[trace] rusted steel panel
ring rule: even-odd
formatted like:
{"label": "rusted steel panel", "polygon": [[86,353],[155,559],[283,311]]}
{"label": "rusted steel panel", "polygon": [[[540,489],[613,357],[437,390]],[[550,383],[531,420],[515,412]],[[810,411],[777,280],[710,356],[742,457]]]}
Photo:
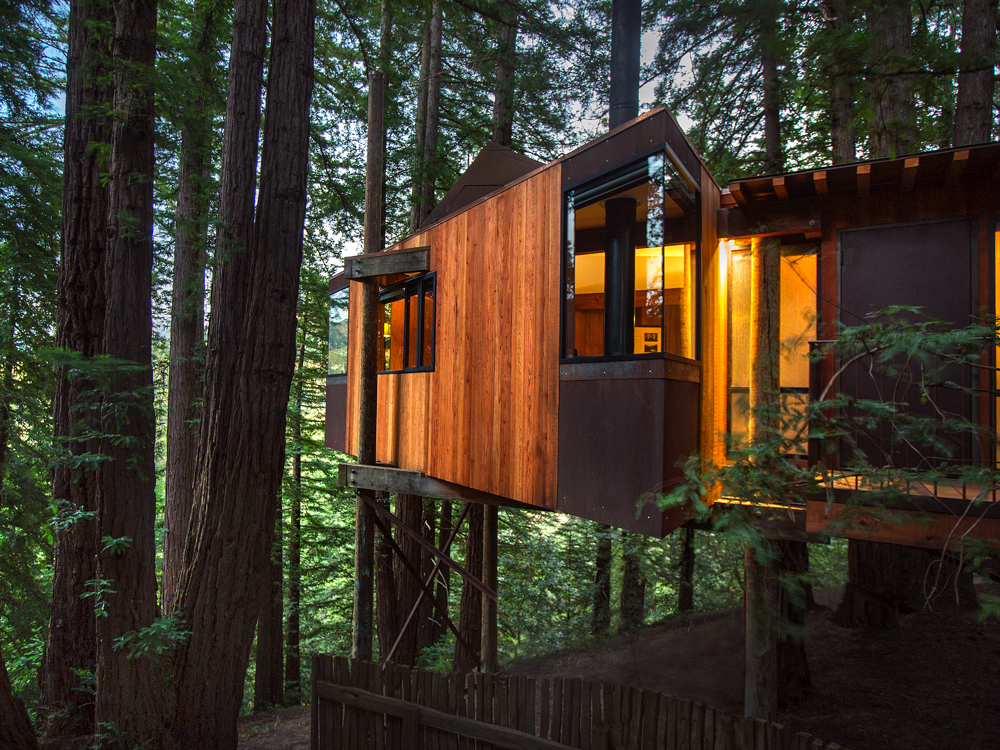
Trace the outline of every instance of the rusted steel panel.
{"label": "rusted steel panel", "polygon": [[647,495],[655,495],[663,488],[663,436],[665,381],[661,379],[640,378],[627,380],[583,380],[561,381],[560,387],[558,511],[651,536],[661,536],[661,521],[658,509],[646,504],[637,515],[637,505]]}
{"label": "rusted steel panel", "polygon": [[[701,383],[676,380],[665,380],[663,439],[663,491],[667,493],[684,482],[683,466],[685,461],[699,450],[700,433]],[[675,507],[663,512],[661,532],[664,536],[668,534],[685,522],[685,508]]]}
{"label": "rusted steel panel", "polygon": [[347,421],[347,375],[327,377],[326,394],[325,437],[325,447],[347,453],[346,443]]}
{"label": "rusted steel panel", "polygon": [[[840,231],[840,297],[842,322],[850,326],[863,322],[866,314],[894,305],[920,306],[925,314],[961,327],[969,324],[976,310],[974,251],[975,219],[963,218],[950,220]],[[864,362],[849,367],[840,380],[841,391],[857,398],[876,400],[887,397],[894,401],[908,403],[910,412],[934,418],[937,412],[913,386],[902,392],[896,383],[872,378]],[[859,445],[877,466],[885,463],[889,454],[895,466],[927,465],[916,451],[892,441],[887,426],[874,435],[859,437]],[[931,386],[929,390],[942,411],[972,419],[971,397],[955,389]],[[968,462],[973,459],[971,438],[955,445],[956,457]],[[955,368],[948,378],[967,387],[972,385],[969,369]],[[849,461],[845,443],[842,458]]]}

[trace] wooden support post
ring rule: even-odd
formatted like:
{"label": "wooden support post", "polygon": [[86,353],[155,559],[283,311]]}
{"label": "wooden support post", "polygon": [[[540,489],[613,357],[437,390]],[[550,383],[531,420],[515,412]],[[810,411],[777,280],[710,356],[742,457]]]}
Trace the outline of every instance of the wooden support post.
{"label": "wooden support post", "polygon": [[[498,562],[497,537],[498,531],[498,506],[485,506],[483,542],[483,582],[488,589],[496,591],[498,580],[497,568]],[[485,595],[482,599],[482,608],[481,647],[482,669],[483,673],[492,673],[497,671],[497,602]]]}
{"label": "wooden support post", "polygon": [[745,693],[744,712],[746,716],[774,721],[777,717],[778,680],[777,608],[778,602],[777,579],[774,565],[769,561],[761,561],[752,545],[745,550],[745,588],[744,611],[745,643]]}
{"label": "wooden support post", "polygon": [[[358,464],[376,464],[377,374],[379,335],[377,320],[379,291],[376,280],[361,281],[359,380]],[[374,580],[374,524],[372,504],[376,500],[371,490],[358,490],[356,510],[355,586],[354,597],[352,658],[365,661],[372,660]],[[378,71],[369,75],[368,144],[365,203],[364,253],[373,253],[382,250],[383,234],[384,130],[383,107],[384,75]]]}

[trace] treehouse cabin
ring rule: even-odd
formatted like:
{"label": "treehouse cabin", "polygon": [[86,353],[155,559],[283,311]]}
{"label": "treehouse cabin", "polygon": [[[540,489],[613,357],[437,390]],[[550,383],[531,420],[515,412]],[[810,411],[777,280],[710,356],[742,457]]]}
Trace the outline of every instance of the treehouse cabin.
{"label": "treehouse cabin", "polygon": [[[751,361],[751,244],[762,237],[781,238],[780,323],[782,341],[780,390],[790,409],[816,395],[839,367],[832,356],[810,365],[809,346],[836,336],[837,322],[856,324],[865,313],[889,305],[921,305],[929,315],[960,325],[994,313],[997,285],[1000,143],[737,181],[721,190],[669,112],[652,111],[544,166],[496,145],[488,146],[415,234],[385,252],[348,259],[344,272],[331,281],[330,368],[327,387],[327,446],[354,454],[358,436],[359,286],[350,280],[378,278],[379,289],[380,372],[377,377],[377,468],[350,464],[341,478],[351,487],[554,510],[656,537],[686,522],[682,508],[661,512],[648,502],[683,479],[679,463],[696,453],[725,461],[727,435],[745,434]],[[940,522],[902,531],[855,524],[835,533],[938,547],[970,488],[940,487],[919,507],[949,514]],[[984,389],[978,398],[947,394],[947,409],[995,427],[998,418],[992,371],[956,373],[963,383]],[[797,532],[827,533],[840,508],[816,500],[789,514],[788,525]],[[864,399],[872,385],[849,369],[838,386]],[[1000,539],[1000,515],[989,509],[975,533]],[[967,461],[995,461],[976,442],[958,447]],[[838,492],[858,480],[843,476]]]}

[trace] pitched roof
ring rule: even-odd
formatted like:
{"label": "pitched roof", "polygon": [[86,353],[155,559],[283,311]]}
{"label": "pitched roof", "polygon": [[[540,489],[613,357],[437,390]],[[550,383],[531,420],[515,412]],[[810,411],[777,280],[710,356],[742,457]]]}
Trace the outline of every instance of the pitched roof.
{"label": "pitched roof", "polygon": [[441,220],[500,188],[544,165],[509,148],[488,141],[481,151],[457,181],[422,223],[421,228]]}

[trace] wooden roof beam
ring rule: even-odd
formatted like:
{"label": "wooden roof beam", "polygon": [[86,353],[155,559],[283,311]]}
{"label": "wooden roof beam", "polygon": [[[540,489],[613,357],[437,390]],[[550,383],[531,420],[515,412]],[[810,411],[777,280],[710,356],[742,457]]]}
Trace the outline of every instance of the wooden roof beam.
{"label": "wooden roof beam", "polygon": [[423,246],[398,250],[359,255],[346,258],[344,274],[347,279],[358,281],[401,273],[416,273],[430,270],[430,246]]}
{"label": "wooden roof beam", "polygon": [[920,161],[919,157],[905,159],[901,183],[901,192],[909,192],[913,190],[914,184]]}
{"label": "wooden roof beam", "polygon": [[729,187],[730,189],[730,193],[735,199],[738,205],[744,205],[747,203],[747,199],[743,192],[743,188],[741,183],[737,182],[738,183],[731,183]]}
{"label": "wooden roof beam", "polygon": [[771,185],[776,195],[779,200],[787,200],[789,196],[785,182],[785,177],[782,176],[772,178]]}
{"label": "wooden roof beam", "polygon": [[947,184],[953,186],[958,184],[964,171],[969,159],[970,151],[968,149],[960,151],[954,152],[952,156],[952,160],[949,166],[946,181]]}
{"label": "wooden roof beam", "polygon": [[869,195],[870,191],[870,180],[871,164],[860,164],[856,166],[857,186],[857,193],[858,197],[865,197]]}
{"label": "wooden roof beam", "polygon": [[819,171],[813,172],[813,184],[817,195],[826,194],[828,190],[827,179],[827,174],[826,170],[821,170]]}

